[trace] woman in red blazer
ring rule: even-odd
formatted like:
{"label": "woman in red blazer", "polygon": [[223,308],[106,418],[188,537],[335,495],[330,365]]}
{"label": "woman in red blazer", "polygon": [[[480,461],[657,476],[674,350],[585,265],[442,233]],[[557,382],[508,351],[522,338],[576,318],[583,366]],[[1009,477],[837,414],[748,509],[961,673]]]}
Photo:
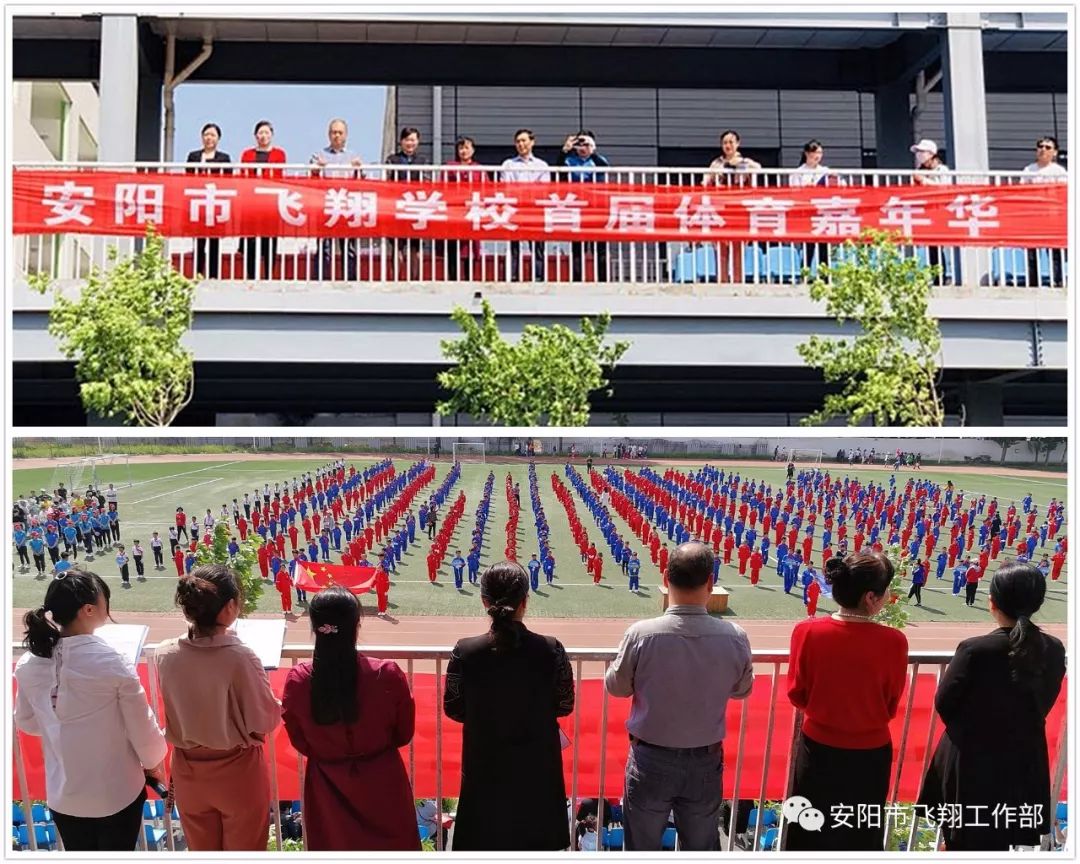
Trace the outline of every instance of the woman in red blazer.
{"label": "woman in red blazer", "polygon": [[[272,278],[273,268],[277,255],[277,236],[256,238],[246,238],[242,241],[246,278],[252,280],[259,278]],[[261,165],[268,163],[284,164],[287,160],[285,150],[271,145],[274,132],[271,122],[262,119],[255,125],[254,134],[257,145],[242,152],[240,163],[257,163]],[[244,174],[272,180],[281,179],[282,169],[260,168],[246,169]]]}

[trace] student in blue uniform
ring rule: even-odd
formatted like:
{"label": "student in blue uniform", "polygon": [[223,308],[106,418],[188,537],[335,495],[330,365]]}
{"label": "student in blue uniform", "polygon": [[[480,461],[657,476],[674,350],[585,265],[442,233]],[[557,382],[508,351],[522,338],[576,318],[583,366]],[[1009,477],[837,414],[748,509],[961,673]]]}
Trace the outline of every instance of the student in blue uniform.
{"label": "student in blue uniform", "polygon": [[459,549],[450,563],[452,568],[455,587],[458,591],[462,590],[464,577],[464,570],[466,562]]}
{"label": "student in blue uniform", "polygon": [[[78,533],[74,524],[69,519],[62,529],[62,535],[66,551],[70,553],[70,558],[77,561],[78,547]],[[1045,525],[1043,534],[1045,538]]]}
{"label": "student in blue uniform", "polygon": [[760,550],[762,557],[763,566],[768,566],[769,560],[770,541],[768,536],[763,536],[760,545]]}
{"label": "student in blue uniform", "polygon": [[532,592],[537,592],[539,587],[539,575],[541,567],[536,555],[534,553],[527,563],[527,567],[529,574],[530,584]]}
{"label": "student in blue uniform", "polygon": [[541,563],[547,585],[553,584],[555,573],[555,561],[549,548],[547,549]]}
{"label": "student in blue uniform", "polygon": [[943,550],[937,555],[937,563],[936,578],[941,580],[944,576],[944,574],[947,567],[947,551]]}
{"label": "student in blue uniform", "polygon": [[58,577],[59,576],[68,570],[72,569],[73,565],[69,558],[69,554],[66,550],[60,554],[60,559],[54,567],[54,571]]}
{"label": "student in blue uniform", "polygon": [[912,585],[908,597],[909,599],[914,596],[916,600],[916,606],[922,606],[921,599],[922,588],[925,584],[927,579],[927,566],[921,561],[917,561],[911,573]]}
{"label": "student in blue uniform", "polygon": [[966,574],[971,565],[968,557],[959,561],[953,571],[953,590],[952,592],[954,596],[960,596],[966,583]]}
{"label": "student in blue uniform", "polygon": [[49,526],[46,530],[44,537],[46,548],[53,566],[59,561],[60,553],[60,537],[54,526]]}
{"label": "student in blue uniform", "polygon": [[115,559],[118,567],[124,588],[130,588],[129,567],[129,559],[125,552],[125,547],[120,545]]}
{"label": "student in blue uniform", "polygon": [[319,550],[318,545],[314,537],[313,537],[308,546],[306,560],[313,562],[318,562]]}
{"label": "student in blue uniform", "polygon": [[20,567],[20,572],[27,572],[30,568],[30,561],[27,544],[29,536],[22,523],[15,523],[13,537],[18,555]]}
{"label": "student in blue uniform", "polygon": [[478,547],[474,546],[469,555],[467,560],[468,570],[468,579],[470,584],[476,584],[478,577],[480,565],[480,551]]}
{"label": "student in blue uniform", "polygon": [[329,529],[323,528],[320,534],[319,541],[322,552],[322,560],[325,564],[330,562],[330,538]]}
{"label": "student in blue uniform", "polygon": [[786,580],[785,573],[786,561],[789,551],[786,542],[782,540],[777,546],[777,573]]}
{"label": "student in blue uniform", "polygon": [[331,536],[334,548],[340,554],[342,547],[342,530],[340,526],[335,523],[331,531]]}
{"label": "student in blue uniform", "polygon": [[240,550],[239,544],[236,537],[232,537],[227,547],[227,549],[230,561],[234,561],[238,555]]}
{"label": "student in blue uniform", "polygon": [[718,584],[719,577],[721,556],[715,555],[713,558],[713,578],[712,583],[714,587]]}
{"label": "student in blue uniform", "polygon": [[629,590],[638,594],[640,584],[639,580],[641,565],[636,553],[632,553],[628,564]]}
{"label": "student in blue uniform", "polygon": [[31,531],[30,538],[28,542],[29,547],[34,560],[35,567],[39,575],[44,576],[46,572],[45,555],[45,542],[41,535],[41,532],[35,529]]}

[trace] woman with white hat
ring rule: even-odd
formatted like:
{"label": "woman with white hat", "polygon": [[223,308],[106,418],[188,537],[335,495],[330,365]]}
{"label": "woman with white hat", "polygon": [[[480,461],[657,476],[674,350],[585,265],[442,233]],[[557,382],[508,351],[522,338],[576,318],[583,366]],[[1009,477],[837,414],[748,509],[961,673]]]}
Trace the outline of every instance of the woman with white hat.
{"label": "woman with white hat", "polygon": [[936,143],[930,139],[922,139],[910,147],[910,151],[914,153],[917,173],[912,178],[914,183],[924,185],[933,185],[947,182],[946,178],[941,175],[949,170],[940,157]]}

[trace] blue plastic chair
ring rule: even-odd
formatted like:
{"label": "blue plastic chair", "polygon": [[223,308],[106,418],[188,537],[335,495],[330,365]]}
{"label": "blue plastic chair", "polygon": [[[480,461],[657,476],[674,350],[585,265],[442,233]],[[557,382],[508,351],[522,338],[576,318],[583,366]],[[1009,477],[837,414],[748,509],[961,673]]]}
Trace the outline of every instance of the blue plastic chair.
{"label": "blue plastic chair", "polygon": [[767,830],[760,839],[759,846],[762,851],[769,851],[775,849],[779,836],[779,829],[774,827]]}
{"label": "blue plastic chair", "polygon": [[766,278],[769,283],[792,283],[798,280],[801,273],[802,263],[802,258],[799,248],[789,244],[770,246],[765,253],[765,270]]}
{"label": "blue plastic chair", "polygon": [[622,851],[624,843],[624,829],[620,827],[608,829],[604,828],[602,836],[603,849],[618,851]]}
{"label": "blue plastic chair", "polygon": [[143,817],[144,821],[152,821],[157,818],[153,801],[149,800],[145,800],[143,808]]}
{"label": "blue plastic chair", "polygon": [[423,842],[427,840],[431,835],[430,831],[428,827],[423,825],[418,825],[418,832],[420,841]]}
{"label": "blue plastic chair", "polygon": [[1022,248],[1004,248],[991,251],[991,283],[997,285],[1004,284],[1010,286],[1021,284],[1026,284],[1027,270],[1026,250]]}
{"label": "blue plastic chair", "polygon": [[293,813],[301,813],[302,802],[299,800],[292,800],[291,811]]}
{"label": "blue plastic chair", "polygon": [[144,824],[144,832],[148,849],[156,851],[160,851],[163,847],[163,843],[166,836],[166,832],[150,824]]}
{"label": "blue plastic chair", "polygon": [[32,804],[32,821],[35,823],[48,823],[52,822],[52,817],[50,812],[46,805],[42,804]]}
{"label": "blue plastic chair", "polygon": [[778,825],[779,821],[777,811],[770,809],[765,809],[762,815],[763,825],[767,828]]}
{"label": "blue plastic chair", "polygon": [[[54,850],[58,844],[56,826],[52,822],[44,824],[34,825],[35,840],[39,849]],[[18,841],[21,847],[30,848],[28,825],[24,824],[18,827]]]}
{"label": "blue plastic chair", "polygon": [[12,823],[14,827],[25,823],[25,817],[23,809],[21,805],[13,802],[12,809]]}
{"label": "blue plastic chair", "polygon": [[768,267],[765,252],[758,243],[746,243],[743,248],[743,281],[749,283],[758,283],[766,281],[767,277]]}
{"label": "blue plastic chair", "polygon": [[1066,801],[1061,801],[1057,803],[1055,810],[1055,820],[1059,822],[1064,822],[1068,816],[1068,806]]}
{"label": "blue plastic chair", "polygon": [[672,263],[672,281],[678,283],[685,283],[715,280],[717,276],[717,259],[715,249],[711,244],[683,250],[677,255]]}
{"label": "blue plastic chair", "polygon": [[756,828],[759,812],[759,808],[755,807],[749,811],[748,817],[747,828],[748,830]]}
{"label": "blue plastic chair", "polygon": [[669,827],[663,832],[661,844],[663,850],[674,850],[676,846],[676,831],[674,827]]}

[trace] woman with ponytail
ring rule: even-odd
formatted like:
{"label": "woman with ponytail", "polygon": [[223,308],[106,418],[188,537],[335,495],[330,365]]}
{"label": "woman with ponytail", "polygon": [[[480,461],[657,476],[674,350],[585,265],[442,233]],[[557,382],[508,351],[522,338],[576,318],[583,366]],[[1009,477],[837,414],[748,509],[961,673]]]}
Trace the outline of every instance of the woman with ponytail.
{"label": "woman with ponytail", "polygon": [[1061,641],[1043,632],[1030,620],[1043,605],[1047,580],[1031,563],[1009,562],[996,572],[989,584],[989,610],[998,627],[991,633],[960,642],[938,689],[934,705],[945,727],[924,780],[919,802],[934,810],[941,804],[961,806],[964,817],[961,824],[941,826],[948,851],[1009,851],[1011,846],[1038,846],[1041,835],[1051,832],[1053,813],[1045,720],[1059,694],[1065,672],[1065,650]]}
{"label": "woman with ponytail", "polygon": [[165,710],[167,739],[173,746],[172,781],[188,847],[193,851],[265,851],[269,833],[271,789],[263,742],[280,723],[280,709],[258,657],[230,628],[240,614],[242,599],[239,580],[227,566],[201,565],[179,580],[174,599],[190,625],[186,636],[162,643],[156,656]]}
{"label": "woman with ponytail", "polygon": [[860,819],[838,824],[830,817],[834,806],[865,807],[869,813],[885,810],[892,759],[892,744],[889,723],[897,714],[906,679],[908,643],[902,632],[872,620],[889,601],[889,588],[895,568],[883,554],[865,549],[845,558],[830,558],[825,567],[826,582],[832,587],[832,596],[840,609],[830,617],[803,620],[792,631],[788,677],[790,702],[803,712],[802,732],[796,746],[792,795],[805,797],[828,818],[821,831],[807,830],[795,822],[788,826],[788,851],[881,851],[884,843],[883,829]]}
{"label": "woman with ponytail", "polygon": [[128,660],[93,632],[109,620],[110,588],[97,574],[71,568],[49,584],[43,605],[24,614],[26,652],[16,665],[17,696],[14,723],[21,732],[41,737],[46,773],[46,798],[66,851],[133,852],[139,839],[147,773],[159,781],[164,778],[165,739],[153,716],[137,673]]}
{"label": "woman with ponytail", "polygon": [[411,787],[399,750],[413,739],[416,707],[405,676],[396,662],[366,658],[356,647],[362,614],[358,599],[345,588],[331,587],[317,593],[308,606],[315,643],[313,661],[299,664],[288,674],[283,693],[283,720],[294,749],[308,757],[305,775],[303,822],[309,851],[420,851],[420,846]]}
{"label": "woman with ponytail", "polygon": [[444,708],[446,716],[463,724],[461,789],[454,832],[453,851],[499,850],[548,851],[567,849],[570,842],[558,717],[570,715],[574,706],[574,676],[563,646],[555,639],[530,632],[523,623],[529,588],[529,576],[517,562],[501,561],[484,571],[480,581],[481,600],[492,625],[485,635],[459,640],[448,663]]}

